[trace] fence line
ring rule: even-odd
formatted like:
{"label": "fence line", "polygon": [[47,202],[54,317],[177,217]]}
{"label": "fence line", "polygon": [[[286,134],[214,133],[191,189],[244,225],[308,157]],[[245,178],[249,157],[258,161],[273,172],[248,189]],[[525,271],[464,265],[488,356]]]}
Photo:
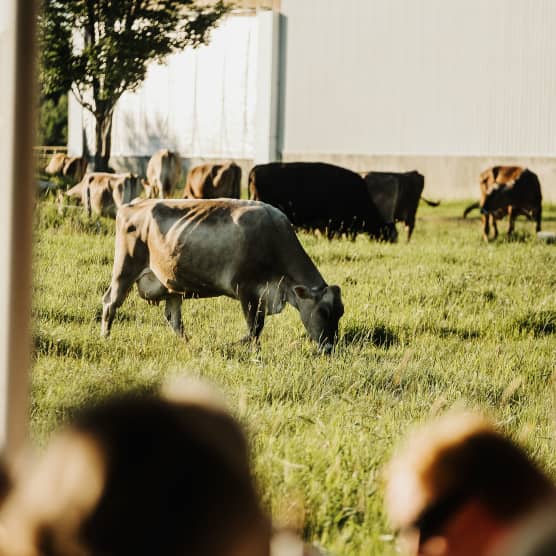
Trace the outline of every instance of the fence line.
{"label": "fence line", "polygon": [[33,146],[33,152],[35,164],[35,170],[36,174],[42,173],[50,160],[52,155],[60,153],[67,154],[67,146]]}

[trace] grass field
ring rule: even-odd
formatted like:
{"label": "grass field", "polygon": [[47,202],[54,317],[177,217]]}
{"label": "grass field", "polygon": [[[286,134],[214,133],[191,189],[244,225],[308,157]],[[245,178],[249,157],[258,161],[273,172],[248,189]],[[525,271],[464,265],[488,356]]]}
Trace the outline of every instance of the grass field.
{"label": "grass field", "polygon": [[[169,376],[186,374],[206,377],[220,385],[250,435],[255,467],[265,504],[276,519],[301,528],[305,537],[334,553],[348,555],[393,555],[393,542],[383,514],[381,471],[394,446],[410,425],[457,405],[479,409],[490,415],[555,475],[554,424],[554,372],[556,368],[556,246],[538,242],[533,234],[534,224],[519,220],[514,241],[505,239],[506,222],[502,223],[500,240],[488,244],[482,243],[478,215],[465,221],[460,218],[464,204],[446,204],[434,209],[422,206],[412,242],[406,245],[402,229],[399,244],[377,244],[365,239],[328,241],[306,233],[299,237],[328,283],[341,285],[346,312],[340,323],[341,338],[336,354],[328,358],[315,355],[315,345],[306,338],[298,313],[289,306],[282,314],[267,318],[260,353],[232,344],[246,332],[239,302],[224,298],[184,301],[183,312],[189,344],[177,339],[163,321],[162,308],[148,305],[133,292],[119,311],[109,341],[99,338],[101,298],[110,281],[113,253],[113,222],[103,219],[89,221],[75,210],[63,219],[47,201],[38,206],[35,242],[34,283],[34,365],[32,381],[32,433],[41,445],[76,406],[130,387],[155,388]],[[544,229],[556,231],[556,207],[544,207]]]}

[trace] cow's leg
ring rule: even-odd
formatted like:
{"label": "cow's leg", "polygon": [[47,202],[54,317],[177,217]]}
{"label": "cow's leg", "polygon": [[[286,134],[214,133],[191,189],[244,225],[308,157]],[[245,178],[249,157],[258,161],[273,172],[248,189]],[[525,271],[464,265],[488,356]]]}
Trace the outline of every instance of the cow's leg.
{"label": "cow's leg", "polygon": [[103,296],[103,309],[101,327],[101,336],[106,337],[110,335],[111,326],[117,310],[122,304],[138,276],[123,273],[113,276],[111,284]]}
{"label": "cow's leg", "polygon": [[498,236],[498,230],[496,218],[494,214],[492,214],[490,215],[493,231],[494,229],[493,239],[496,239]]}
{"label": "cow's leg", "polygon": [[263,299],[255,295],[245,292],[240,292],[239,298],[248,328],[248,335],[242,339],[242,341],[257,342],[264,326],[265,312],[266,308]]}
{"label": "cow's leg", "polygon": [[177,335],[182,337],[186,340],[188,339],[184,331],[182,320],[181,311],[182,298],[178,295],[172,295],[167,298],[164,313],[167,321]]}
{"label": "cow's leg", "polygon": [[407,238],[407,242],[409,242],[413,232],[415,225],[415,219],[410,219],[412,220],[406,220]]}
{"label": "cow's leg", "polygon": [[542,206],[540,205],[539,204],[538,208],[533,210],[533,218],[535,219],[536,223],[536,232],[542,231],[541,230],[542,209]]}
{"label": "cow's leg", "polygon": [[515,220],[517,215],[515,210],[512,209],[514,208],[510,205],[508,208],[509,225],[508,226],[508,236],[510,236],[513,234],[515,226]]}
{"label": "cow's leg", "polygon": [[489,234],[490,230],[489,226],[490,218],[490,214],[486,213],[488,214],[482,214],[483,233],[483,237],[484,241],[489,241]]}

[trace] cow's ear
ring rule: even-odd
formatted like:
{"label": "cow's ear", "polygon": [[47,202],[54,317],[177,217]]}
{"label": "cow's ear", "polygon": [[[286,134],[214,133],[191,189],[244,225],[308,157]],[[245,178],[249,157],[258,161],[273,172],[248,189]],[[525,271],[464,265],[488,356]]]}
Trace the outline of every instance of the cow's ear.
{"label": "cow's ear", "polygon": [[313,295],[310,289],[302,285],[297,285],[293,287],[293,290],[296,296],[301,299],[308,299],[313,298]]}

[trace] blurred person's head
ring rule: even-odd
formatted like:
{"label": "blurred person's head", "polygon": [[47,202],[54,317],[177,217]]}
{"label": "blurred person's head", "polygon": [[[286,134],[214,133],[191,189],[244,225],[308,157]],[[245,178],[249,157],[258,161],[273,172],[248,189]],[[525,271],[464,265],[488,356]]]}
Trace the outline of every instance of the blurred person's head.
{"label": "blurred person's head", "polygon": [[554,556],[556,553],[556,504],[552,503],[529,515],[522,522],[492,556]]}
{"label": "blurred person's head", "polygon": [[554,496],[554,486],[525,453],[510,440],[494,429],[490,423],[478,416],[460,413],[447,415],[415,431],[389,465],[386,498],[387,510],[393,526],[402,531],[407,551],[411,554],[443,556],[482,556],[487,554],[505,538],[519,520]]}
{"label": "blurred person's head", "polygon": [[70,425],[54,437],[36,468],[15,492],[1,518],[0,551],[14,556],[40,554],[52,556],[103,555],[130,555],[267,556],[269,549],[270,526],[259,505],[258,496],[251,475],[247,443],[240,427],[220,403],[203,394],[190,396],[186,394],[171,400],[148,395],[132,394],[107,400],[80,411]]}

